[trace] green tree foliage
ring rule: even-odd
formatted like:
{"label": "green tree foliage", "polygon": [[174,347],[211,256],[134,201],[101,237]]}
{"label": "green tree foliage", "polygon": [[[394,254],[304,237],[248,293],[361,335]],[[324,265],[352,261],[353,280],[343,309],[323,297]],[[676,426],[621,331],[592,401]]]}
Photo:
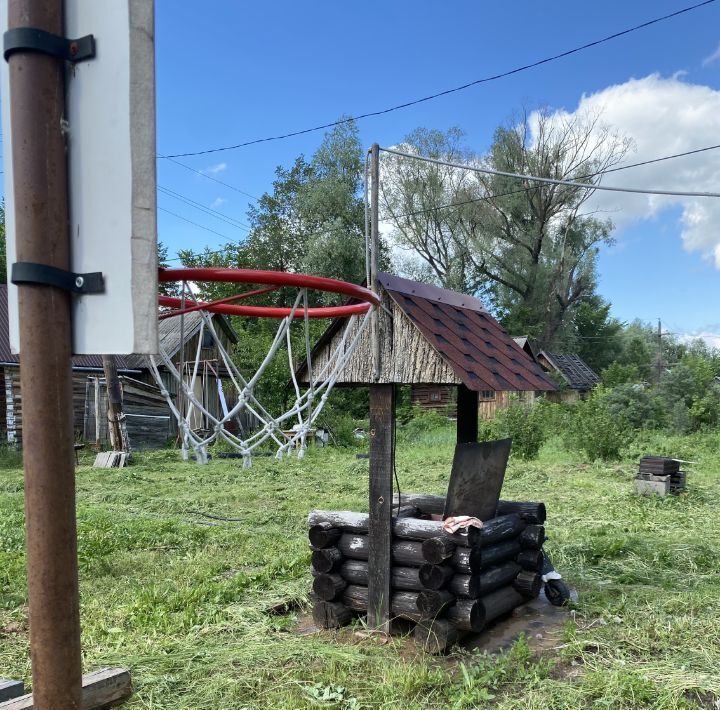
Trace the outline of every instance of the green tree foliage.
{"label": "green tree foliage", "polygon": [[512,455],[524,460],[531,460],[537,458],[540,450],[547,437],[547,432],[544,426],[543,415],[543,409],[532,406],[528,406],[522,402],[516,400],[511,402],[509,406],[497,413],[493,429],[496,436],[512,438]]}
{"label": "green tree foliage", "polygon": [[[561,118],[542,111],[523,115],[497,130],[488,155],[476,156],[462,146],[462,132],[455,128],[445,133],[420,129],[409,136],[401,148],[412,153],[455,163],[482,166],[503,171],[585,182],[589,188],[533,184],[502,176],[484,174],[392,156],[385,157],[383,204],[386,218],[393,224],[395,241],[413,252],[443,286],[480,295],[491,302],[509,331],[532,335],[545,347],[554,347],[572,340],[576,317],[584,301],[586,305],[577,327],[592,326],[591,310],[602,312],[603,304],[590,300],[596,289],[596,259],[599,245],[610,243],[612,225],[582,212],[599,178],[591,176],[614,165],[624,156],[629,144],[601,126],[597,117]],[[612,328],[606,313],[599,325]]]}

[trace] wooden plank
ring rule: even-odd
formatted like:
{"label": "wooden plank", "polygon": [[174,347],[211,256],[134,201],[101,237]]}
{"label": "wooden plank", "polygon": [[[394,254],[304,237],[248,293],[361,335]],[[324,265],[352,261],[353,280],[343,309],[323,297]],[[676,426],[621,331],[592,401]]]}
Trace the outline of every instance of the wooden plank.
{"label": "wooden plank", "polygon": [[[127,669],[119,668],[106,668],[84,675],[82,681],[82,710],[96,710],[129,698],[132,693],[132,688],[130,674]],[[0,703],[0,710],[33,710],[34,706],[32,693]]]}
{"label": "wooden plank", "polygon": [[24,693],[24,685],[22,681],[17,681],[7,680],[0,678],[0,702],[2,702],[22,696]]}
{"label": "wooden plank", "polygon": [[457,386],[457,443],[472,443],[477,442],[478,436],[478,392],[469,390],[465,385],[461,384]]}
{"label": "wooden plank", "polygon": [[370,420],[369,517],[368,526],[369,548],[368,565],[369,569],[368,588],[368,625],[386,633],[390,632],[392,513],[393,477],[394,465],[394,445],[395,385],[375,384],[370,386]]}

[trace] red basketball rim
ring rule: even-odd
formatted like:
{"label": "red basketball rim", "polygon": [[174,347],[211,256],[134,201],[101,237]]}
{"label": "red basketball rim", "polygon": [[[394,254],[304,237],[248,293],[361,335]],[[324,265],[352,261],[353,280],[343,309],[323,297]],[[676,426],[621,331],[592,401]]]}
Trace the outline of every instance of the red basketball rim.
{"label": "red basketball rim", "polygon": [[[160,283],[189,281],[231,283],[251,285],[263,285],[276,288],[287,287],[304,288],[342,295],[361,302],[337,306],[308,308],[307,316],[311,318],[333,318],[365,313],[374,305],[380,305],[380,298],[368,289],[345,281],[310,275],[262,270],[221,268],[184,268],[162,269],[157,272]],[[228,315],[273,318],[284,318],[291,314],[293,308],[239,305],[228,303],[226,298],[220,302],[191,304],[202,307],[206,311]],[[182,309],[188,302],[176,297],[158,296],[158,303],[162,306],[177,309]],[[299,307],[295,310],[296,315],[304,315],[304,308]],[[238,294],[237,300],[249,294]]]}

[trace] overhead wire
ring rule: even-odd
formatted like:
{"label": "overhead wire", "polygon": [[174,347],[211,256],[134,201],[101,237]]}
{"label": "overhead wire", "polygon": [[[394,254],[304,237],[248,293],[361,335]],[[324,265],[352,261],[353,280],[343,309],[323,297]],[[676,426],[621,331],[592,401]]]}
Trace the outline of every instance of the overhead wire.
{"label": "overhead wire", "polygon": [[160,185],[156,186],[160,193],[187,204],[192,207],[226,223],[236,228],[247,231],[251,231],[251,227],[230,216],[211,207],[208,207],[182,194]]}
{"label": "overhead wire", "polygon": [[[526,186],[515,190],[483,196],[462,201],[448,203],[410,212],[393,217],[397,220],[435,211],[483,201],[488,201],[526,192],[537,189],[537,186]],[[720,144],[713,145],[682,152],[598,171],[580,176],[579,179],[587,179],[601,175],[625,170],[705,152],[720,148]],[[221,212],[203,206],[187,197],[158,185],[158,190],[170,192],[184,201],[192,203],[205,211],[215,212],[219,215],[225,217]],[[158,208],[202,229],[218,234],[213,230],[194,222],[163,208]],[[231,240],[220,249],[207,252],[211,254],[220,254],[227,246],[238,245],[229,237],[225,237]],[[365,173],[367,182],[368,167],[366,158]],[[251,227],[238,222],[244,228],[252,231]],[[166,261],[181,261],[180,256]],[[592,185],[583,185],[583,187],[590,189]],[[364,202],[367,202],[367,194],[365,194]],[[469,167],[458,164],[457,167]],[[387,152],[387,149],[380,148]]]}
{"label": "overhead wire", "polygon": [[166,156],[163,158],[205,178],[213,181],[226,187],[255,201],[259,201],[261,199],[257,197],[211,175],[206,171],[196,169],[172,157]]}
{"label": "overhead wire", "polygon": [[520,179],[547,184],[561,185],[586,189],[627,193],[689,197],[720,197],[720,193],[693,191],[675,191],[626,187],[615,187],[575,181],[542,177],[468,165],[441,160],[381,147],[381,151],[410,159],[444,166],[459,169],[516,179]]}
{"label": "overhead wire", "polygon": [[702,0],[704,1],[655,18],[554,55],[492,75],[485,77],[420,98],[375,111],[361,114],[316,126],[279,135],[264,137],[230,145],[196,151],[192,151],[156,156],[160,159],[170,159],[211,154],[289,138],[331,128],[351,122],[387,114],[468,89],[475,86],[504,78],[566,57],[659,23],[676,17],[714,3],[717,0]]}

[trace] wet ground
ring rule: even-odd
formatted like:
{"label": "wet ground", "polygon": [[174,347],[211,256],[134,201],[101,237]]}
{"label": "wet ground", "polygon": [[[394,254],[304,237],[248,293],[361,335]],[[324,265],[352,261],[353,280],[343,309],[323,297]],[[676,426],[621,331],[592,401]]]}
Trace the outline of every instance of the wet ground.
{"label": "wet ground", "polygon": [[[548,602],[542,591],[539,597],[517,608],[513,612],[490,625],[481,633],[467,635],[460,644],[465,649],[498,653],[508,648],[523,634],[527,637],[530,647],[537,652],[549,651],[560,645],[564,626],[571,617],[570,611],[564,607],[555,607]],[[300,635],[308,635],[322,631],[315,625],[311,614],[301,614],[294,631]],[[410,621],[399,625],[398,632],[409,632],[412,627]],[[357,641],[357,632],[347,639]],[[578,597],[574,590],[571,595],[573,600]],[[363,637],[367,637],[368,633],[360,632]]]}

